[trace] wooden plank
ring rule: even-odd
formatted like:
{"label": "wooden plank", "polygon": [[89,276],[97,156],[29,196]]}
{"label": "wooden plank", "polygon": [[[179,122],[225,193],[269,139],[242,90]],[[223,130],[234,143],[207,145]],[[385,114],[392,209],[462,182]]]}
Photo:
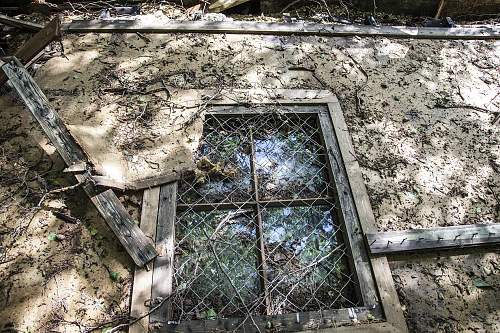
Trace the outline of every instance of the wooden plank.
{"label": "wooden plank", "polygon": [[414,230],[374,233],[366,234],[366,239],[372,254],[387,254],[392,253],[432,251],[438,250],[468,248],[486,246],[491,246],[500,244],[500,224],[475,224],[477,225],[457,226]]}
{"label": "wooden plank", "polygon": [[10,81],[12,85],[40,125],[67,165],[70,166],[74,164],[85,163],[88,161],[82,150],[76,143],[70,134],[62,120],[50,105],[48,100],[36,83],[19,61],[15,58],[10,58],[2,67],[3,71]]}
{"label": "wooden plank", "polygon": [[[163,299],[172,295],[173,281],[173,269],[174,247],[176,209],[177,181],[161,186],[159,203],[158,220],[156,235],[156,246],[159,253],[154,262],[154,267],[152,285],[152,299],[156,300],[159,298]],[[171,302],[167,301],[164,304],[150,315],[150,322],[153,324],[157,322],[167,322],[172,319],[172,309]]]}
{"label": "wooden plank", "polygon": [[[42,29],[32,37],[17,50],[14,56],[18,58],[23,65],[27,64],[39,54],[48,44],[61,36],[60,18],[56,17]],[[0,71],[0,87],[8,80],[4,73]]]}
{"label": "wooden plank", "polygon": [[[46,97],[38,86],[17,58],[9,58],[2,68],[12,85],[34,117],[38,122],[67,165],[70,166],[82,163],[88,163],[88,159],[69,133],[61,118],[50,105]],[[86,182],[83,187],[89,197],[134,261],[137,265],[141,267],[154,258],[156,254],[152,241],[148,239],[135,223],[112,190],[100,194],[91,182]],[[80,183],[87,180],[88,175],[74,175]]]}
{"label": "wooden plank", "polygon": [[344,229],[346,236],[346,246],[350,252],[350,259],[352,263],[352,268],[356,274],[358,284],[363,302],[366,305],[374,304],[378,302],[375,286],[371,272],[370,264],[367,252],[364,245],[364,240],[353,200],[346,173],[343,164],[341,153],[336,140],[330,118],[326,112],[319,113],[319,121],[327,152],[329,165],[331,171],[333,184],[336,190],[338,198],[339,216],[344,223]]}
{"label": "wooden plank", "polygon": [[446,0],[440,0],[437,12],[436,13],[434,18],[437,19],[439,19],[443,10],[444,6],[445,8]]}
{"label": "wooden plank", "polygon": [[206,114],[215,114],[219,116],[223,115],[232,116],[238,116],[262,114],[277,113],[287,113],[307,116],[312,115],[316,115],[322,109],[326,109],[326,105],[297,105],[296,103],[293,105],[284,105],[280,103],[272,106],[266,105],[265,106],[253,105],[251,107],[242,105],[237,105],[223,106],[212,104],[211,105]]}
{"label": "wooden plank", "polygon": [[[356,208],[363,233],[376,232],[376,223],[362,175],[355,153],[341,107],[338,100],[328,103],[329,113],[340,149]],[[370,258],[374,278],[375,278],[377,289],[387,321],[402,332],[407,332],[408,330],[391,274],[390,268],[386,257]]]}
{"label": "wooden plank", "polygon": [[223,11],[231,8],[249,1],[251,0],[217,0],[209,6],[209,12],[219,13]]}
{"label": "wooden plank", "polygon": [[443,28],[383,26],[378,27],[359,25],[333,25],[313,23],[278,23],[243,21],[223,21],[219,22],[207,21],[164,21],[139,20],[75,20],[63,26],[63,30],[68,33],[113,32],[119,32],[130,33],[134,32],[151,33],[209,33],[238,34],[281,35],[313,35],[335,37],[364,36],[372,36],[398,38],[429,39],[500,39],[500,28],[495,26]]}
{"label": "wooden plank", "polygon": [[[150,309],[144,304],[152,299],[152,290],[151,290],[153,274],[153,270],[146,267],[135,269],[134,276],[131,299],[130,317],[137,318],[147,313]],[[146,236],[154,241],[156,238],[156,230],[158,211],[160,187],[153,187],[155,188],[145,190],[143,196],[142,210],[141,214],[140,227]],[[146,316],[134,324],[129,327],[129,333],[139,333],[148,332],[149,322],[149,316]]]}
{"label": "wooden plank", "polygon": [[109,226],[115,234],[136,264],[137,266],[142,267],[156,256],[156,252],[151,240],[141,231],[135,222],[128,213],[112,190],[111,189],[91,197],[92,201]]}
{"label": "wooden plank", "polygon": [[43,29],[43,25],[22,20],[13,18],[5,15],[0,14],[0,23],[25,30],[34,31],[36,32],[42,29]]}
{"label": "wooden plank", "polygon": [[[312,330],[316,331],[324,329],[325,331],[336,332],[336,327],[342,325],[354,325],[358,326],[361,323],[373,322],[370,326],[383,319],[383,314],[379,305],[368,307],[361,307],[294,313],[285,314],[270,316],[253,316],[253,320],[262,332],[277,331],[275,332],[287,331],[292,332]],[[180,332],[219,332],[223,331],[232,332],[255,332],[256,328],[250,318],[231,318],[227,319],[203,320],[197,320],[182,322],[177,324],[171,323],[152,331],[155,332],[167,333]],[[363,326],[364,330],[360,332],[370,332],[367,326]]]}

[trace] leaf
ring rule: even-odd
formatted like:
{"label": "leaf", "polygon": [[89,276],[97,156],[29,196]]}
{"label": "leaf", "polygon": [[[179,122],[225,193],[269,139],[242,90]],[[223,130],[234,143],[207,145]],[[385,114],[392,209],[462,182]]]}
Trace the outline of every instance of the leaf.
{"label": "leaf", "polygon": [[367,318],[369,321],[375,320],[375,317],[370,313],[368,313]]}
{"label": "leaf", "polygon": [[48,235],[48,239],[51,241],[56,241],[57,239],[57,235],[55,233],[51,233]]}
{"label": "leaf", "polygon": [[486,288],[491,288],[492,286],[487,282],[480,278],[476,278],[473,280],[474,286],[481,289]]}
{"label": "leaf", "polygon": [[98,234],[98,230],[94,228],[90,228],[90,232],[91,236],[94,236]]}
{"label": "leaf", "polygon": [[109,275],[111,279],[111,280],[116,281],[118,281],[119,277],[119,273],[117,272],[113,272],[115,271],[111,272],[110,271]]}
{"label": "leaf", "polygon": [[216,319],[217,317],[217,313],[212,308],[207,311],[207,319],[212,320]]}
{"label": "leaf", "polygon": [[112,329],[112,327],[105,327],[107,328],[103,328],[101,332],[102,333],[107,333],[111,331]]}
{"label": "leaf", "polygon": [[217,317],[217,313],[211,308],[206,311],[201,312],[200,314],[200,318],[202,319],[215,320]]}

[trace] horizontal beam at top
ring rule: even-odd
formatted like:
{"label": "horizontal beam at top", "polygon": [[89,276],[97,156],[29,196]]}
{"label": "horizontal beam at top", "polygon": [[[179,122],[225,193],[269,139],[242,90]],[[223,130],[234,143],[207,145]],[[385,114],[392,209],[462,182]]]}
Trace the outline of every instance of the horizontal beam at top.
{"label": "horizontal beam at top", "polygon": [[67,33],[88,33],[93,32],[110,33],[114,32],[133,33],[137,32],[148,33],[194,33],[255,34],[278,35],[313,35],[334,37],[363,36],[373,36],[399,38],[430,39],[500,39],[500,28],[495,26],[445,28],[382,26],[378,27],[359,25],[338,25],[311,23],[277,23],[242,21],[224,21],[220,22],[202,21],[156,21],[136,19],[122,19],[120,20],[76,20],[64,25],[63,30]]}
{"label": "horizontal beam at top", "polygon": [[371,254],[377,254],[384,255],[392,253],[417,252],[439,250],[446,250],[487,246],[494,246],[500,244],[500,223],[498,224],[482,224],[455,226],[413,230],[373,233],[366,234],[366,240],[369,246]]}

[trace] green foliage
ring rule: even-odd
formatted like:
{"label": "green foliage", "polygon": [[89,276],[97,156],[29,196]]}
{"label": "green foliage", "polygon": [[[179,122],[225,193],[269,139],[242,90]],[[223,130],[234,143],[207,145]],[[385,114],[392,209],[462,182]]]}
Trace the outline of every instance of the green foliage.
{"label": "green foliage", "polygon": [[217,314],[214,309],[211,308],[206,311],[204,311],[200,314],[200,318],[202,319],[213,320],[217,319]]}
{"label": "green foliage", "polygon": [[57,241],[58,239],[56,234],[55,233],[51,233],[48,235],[48,239],[51,241]]}
{"label": "green foliage", "polygon": [[91,235],[92,236],[96,236],[98,234],[98,230],[92,227],[89,229],[89,231]]}
{"label": "green foliage", "polygon": [[116,281],[120,280],[119,279],[119,274],[120,273],[116,272],[113,271],[109,273],[109,275],[111,279],[111,280]]}

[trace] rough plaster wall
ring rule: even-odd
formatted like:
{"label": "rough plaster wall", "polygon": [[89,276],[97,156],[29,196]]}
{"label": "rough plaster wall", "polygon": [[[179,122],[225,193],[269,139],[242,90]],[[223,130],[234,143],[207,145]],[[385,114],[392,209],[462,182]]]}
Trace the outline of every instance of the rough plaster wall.
{"label": "rough plaster wall", "polygon": [[194,168],[192,153],[196,149],[201,135],[204,109],[202,97],[190,92],[184,96],[167,87],[165,81],[183,77],[184,73],[172,73],[167,66],[173,59],[163,52],[161,38],[153,38],[149,46],[142,38],[113,34],[98,35],[90,34],[81,37],[69,37],[65,39],[65,58],[54,58],[48,61],[36,75],[37,81],[67,125],[69,130],[83,148],[99,173],[115,181],[127,184],[166,176],[179,177],[182,171]]}
{"label": "rough plaster wall", "polygon": [[[98,47],[107,50],[115,37],[105,34],[88,40],[89,36],[67,36],[65,44],[82,54],[79,68],[65,67],[66,59],[55,59],[36,75],[61,114],[69,123],[96,128],[109,121],[116,124],[117,129],[99,142],[98,147],[148,135],[169,127],[155,119],[145,123],[139,120],[141,99],[153,99],[153,111],[159,103],[152,94],[127,93],[122,96],[103,92],[105,88],[114,87],[119,78],[134,90],[149,89],[148,82],[160,76],[169,85],[184,89],[228,87],[247,88],[306,88],[329,89],[340,97],[372,202],[380,231],[451,225],[495,222],[499,220],[498,202],[500,157],[499,140],[499,127],[491,124],[494,114],[465,108],[440,108],[446,106],[470,104],[498,112],[498,88],[499,42],[463,41],[409,41],[382,39],[344,39],[313,37],[308,38],[260,36],[149,35],[150,43],[136,35],[124,35],[118,43],[118,50],[90,62],[84,61],[84,55],[97,53],[93,41],[99,40],[103,45]],[[196,140],[180,131],[176,139],[196,147]],[[82,74],[88,72],[92,87],[80,88]],[[121,98],[128,106],[118,106],[108,99]],[[125,145],[121,154],[132,154],[138,151]],[[130,125],[135,123],[143,131],[135,135]],[[47,79],[58,68],[59,76]],[[104,75],[109,82],[100,80],[99,75]],[[75,88],[77,97],[68,95]],[[158,154],[159,159],[171,156]],[[357,90],[359,101],[354,96]]]}
{"label": "rough plaster wall", "polygon": [[[127,67],[119,74],[141,87],[151,71],[173,74],[165,79],[166,84],[182,88],[208,88],[227,87],[250,88],[306,88],[331,89],[340,99],[380,230],[402,230],[411,228],[480,223],[499,222],[500,156],[499,127],[490,125],[494,115],[465,108],[443,109],[436,105],[469,104],[497,111],[500,105],[499,91],[500,43],[479,41],[428,41],[351,38],[173,35],[147,35],[152,41],[148,42],[136,35],[127,35],[119,39],[120,64],[141,62],[141,66]],[[55,329],[78,332],[76,324],[91,325],[96,319],[126,312],[127,280],[130,276],[126,270],[131,264],[97,215],[70,193],[75,199],[71,205],[87,212],[74,215],[87,217],[83,231],[57,220],[49,213],[39,214],[29,223],[23,219],[29,214],[12,207],[0,211],[1,223],[9,228],[28,223],[30,232],[6,253],[10,257],[22,250],[19,260],[1,265],[0,280],[10,292],[8,301],[0,294],[0,304],[9,304],[0,309],[0,318],[5,322],[14,320],[35,331]],[[500,315],[500,261],[497,253],[406,260],[392,263],[393,274],[411,332],[497,332]],[[84,94],[93,96],[108,85],[99,83],[95,63],[85,61],[83,55],[110,48],[111,35],[71,35],[64,38],[69,54],[82,54],[77,68],[66,67],[64,58],[57,58],[51,66],[61,71],[60,81],[45,82],[42,87],[54,104],[77,103],[78,98],[67,97],[74,87],[80,86],[79,79],[83,73],[91,73],[98,81]],[[48,154],[56,155],[37,126],[16,102],[9,100],[10,106],[0,115],[6,134],[13,130],[27,138],[2,144],[2,157],[30,146],[42,146]],[[64,232],[67,227],[75,236],[67,235],[67,241],[56,244],[47,241],[47,232]],[[105,267],[120,272],[124,280],[118,285],[110,283]],[[42,273],[49,268],[63,271],[44,286],[36,289],[46,282]],[[99,109],[79,117],[89,116],[90,123],[106,112]],[[75,261],[68,264],[66,255],[69,243],[75,250]],[[474,284],[478,278],[491,287],[479,288]],[[35,76],[41,82],[50,64]],[[97,61],[112,61],[111,69],[115,68],[113,55]],[[82,246],[72,240],[82,232]],[[105,43],[96,49],[95,40],[101,40]],[[60,113],[72,111],[58,106]],[[96,235],[105,237],[97,245]],[[122,111],[108,115],[128,115]],[[99,229],[97,234],[91,231],[96,225]],[[141,60],[149,53],[150,61]],[[5,163],[10,169],[20,167]],[[10,189],[0,188],[2,195]],[[28,294],[26,285],[34,290]],[[139,116],[138,108],[131,113]],[[138,104],[132,93],[131,101]]]}

